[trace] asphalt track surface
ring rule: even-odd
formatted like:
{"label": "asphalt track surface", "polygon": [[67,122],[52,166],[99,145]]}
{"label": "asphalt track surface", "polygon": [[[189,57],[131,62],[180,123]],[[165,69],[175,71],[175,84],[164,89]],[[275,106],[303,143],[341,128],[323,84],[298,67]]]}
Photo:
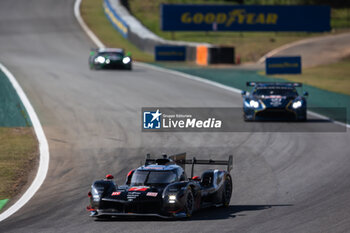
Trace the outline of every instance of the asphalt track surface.
{"label": "asphalt track surface", "polygon": [[[1,0],[0,5],[0,60],[14,74],[31,101],[40,119],[49,142],[50,150],[50,165],[47,178],[37,193],[23,208],[0,224],[0,232],[344,232],[350,230],[350,180],[349,133],[152,133],[141,133],[141,107],[150,106],[173,107],[237,107],[241,105],[241,96],[206,84],[137,66],[133,71],[89,71],[87,64],[89,48],[94,46],[80,28],[73,15],[73,0]],[[93,221],[84,209],[88,202],[87,193],[92,181],[109,173],[114,174],[118,182],[122,182],[128,170],[139,165],[145,154],[175,153],[184,151],[202,158],[210,157],[224,159],[229,153],[234,155],[234,192],[229,209],[210,209],[197,213],[188,221],[164,221],[156,219],[123,219],[116,221]],[[322,127],[322,125],[309,122],[306,127]]]}

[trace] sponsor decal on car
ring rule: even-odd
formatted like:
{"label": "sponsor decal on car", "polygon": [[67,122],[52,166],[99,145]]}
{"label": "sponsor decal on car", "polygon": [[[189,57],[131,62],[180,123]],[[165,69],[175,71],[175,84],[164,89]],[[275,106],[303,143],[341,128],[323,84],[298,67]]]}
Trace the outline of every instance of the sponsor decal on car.
{"label": "sponsor decal on car", "polygon": [[146,195],[146,196],[155,197],[159,194],[156,192],[148,192]]}
{"label": "sponsor decal on car", "polygon": [[275,107],[282,105],[282,98],[271,98],[270,100],[270,104]]}
{"label": "sponsor decal on car", "polygon": [[133,187],[128,190],[129,191],[145,191],[150,188],[147,186],[136,186],[138,187]]}
{"label": "sponsor decal on car", "polygon": [[139,197],[141,193],[139,192],[129,192],[127,195],[128,200],[130,201],[135,199]]}
{"label": "sponsor decal on car", "polygon": [[115,196],[120,195],[122,193],[120,192],[114,192],[110,195]]}

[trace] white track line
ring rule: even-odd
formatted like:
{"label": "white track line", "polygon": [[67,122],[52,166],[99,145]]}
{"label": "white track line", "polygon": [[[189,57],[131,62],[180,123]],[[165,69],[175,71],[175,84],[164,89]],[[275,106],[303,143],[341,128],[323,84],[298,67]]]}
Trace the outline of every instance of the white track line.
{"label": "white track line", "polygon": [[272,50],[263,56],[258,60],[258,63],[261,64],[265,62],[266,58],[273,56],[278,53],[289,48],[299,45],[306,44],[311,42],[320,41],[330,38],[339,37],[340,37],[344,34],[339,34],[337,35],[330,35],[314,37],[300,40],[287,44],[281,46],[273,50]]}
{"label": "white track line", "polygon": [[133,62],[137,64],[136,65],[162,72],[164,72],[175,75],[184,77],[185,78],[200,82],[204,83],[227,90],[231,92],[233,92],[240,95],[242,90],[232,87],[221,84],[213,81],[196,76],[188,74],[173,70],[171,70],[164,68],[152,65],[146,63],[138,62]]}
{"label": "white track line", "polygon": [[98,48],[104,48],[105,46],[99,39],[89,28],[83,20],[81,16],[80,9],[81,1],[83,0],[76,0],[74,6],[74,14],[81,27],[82,27],[85,32],[89,37],[95,44]]}
{"label": "white track line", "polygon": [[49,148],[47,140],[40,122],[38,117],[27,97],[23,90],[15,78],[7,68],[0,63],[0,68],[8,78],[12,85],[16,91],[24,106],[29,116],[34,128],[39,144],[40,159],[39,163],[39,167],[36,175],[32,183],[20,199],[9,208],[0,215],[0,222],[9,217],[17,211],[22,207],[33,197],[40,187],[44,181],[46,177],[49,165]]}
{"label": "white track line", "polygon": [[294,46],[307,43],[318,40],[318,38],[311,38],[307,39],[301,40],[287,44],[272,50],[266,54],[258,60],[258,63],[261,64],[265,62],[266,58],[270,57],[278,53],[283,50],[290,48]]}
{"label": "white track line", "polygon": [[[223,89],[230,91],[237,94],[240,94],[242,90],[224,85],[216,82],[205,79],[200,77],[179,72],[179,71],[170,70],[168,69],[159,67],[145,63],[140,62],[136,62],[135,61],[136,65],[151,69],[176,75],[189,79],[197,81]],[[90,38],[99,48],[104,47],[106,47],[104,45],[98,38],[87,26],[83,20],[80,13],[80,8],[81,0],[77,0],[75,1],[74,10],[75,16],[82,28],[85,32]],[[323,119],[331,120],[331,119],[327,117],[311,111],[307,111],[311,115],[313,115]],[[295,43],[291,45],[292,44],[285,45],[284,49],[288,47],[290,47],[296,44],[309,42],[312,38],[307,41],[306,40],[302,41],[295,42]],[[337,124],[349,128],[350,128],[350,124],[345,124],[341,122],[336,121],[332,121]],[[271,51],[271,55],[273,51]]]}

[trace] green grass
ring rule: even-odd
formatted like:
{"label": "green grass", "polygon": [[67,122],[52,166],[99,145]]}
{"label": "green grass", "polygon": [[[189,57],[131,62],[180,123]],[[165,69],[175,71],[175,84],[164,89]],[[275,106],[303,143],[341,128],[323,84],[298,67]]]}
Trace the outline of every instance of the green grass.
{"label": "green grass", "polygon": [[333,64],[318,66],[319,67],[308,68],[304,68],[301,75],[274,75],[270,77],[282,78],[290,81],[301,82],[322,89],[344,94],[350,95],[350,57],[339,62]]}
{"label": "green grass", "polygon": [[81,15],[85,22],[89,27],[107,47],[124,48],[126,52],[131,52],[133,59],[138,61],[149,62],[154,60],[153,55],[148,54],[139,50],[138,48],[123,37],[111,24],[108,20],[104,13],[102,5],[103,0],[83,0],[81,6]]}
{"label": "green grass", "polygon": [[38,155],[38,144],[32,128],[30,127],[25,127],[11,128],[1,127],[0,130],[0,200],[5,199],[10,199],[21,191],[21,188],[26,184],[29,172],[35,167],[35,163]]}
{"label": "green grass", "polygon": [[10,199],[2,199],[4,200],[0,200],[0,212],[2,208],[6,205],[9,200]]}
{"label": "green grass", "polygon": [[336,29],[338,30],[346,28],[350,28],[350,8],[345,8],[347,9],[332,9],[331,12],[331,27]]}
{"label": "green grass", "polygon": [[[160,3],[201,3],[230,4],[226,1],[218,0],[196,0],[198,1],[190,0],[131,0],[129,3],[132,14],[144,24],[145,26],[158,35],[166,39],[172,39],[185,41],[202,42],[206,42],[218,45],[223,45],[234,46],[236,49],[236,54],[240,56],[242,61],[256,61],[265,54],[273,49],[285,44],[308,37],[323,35],[322,33],[287,32],[243,32],[167,32],[160,30]],[[345,9],[332,9],[332,19],[331,23],[333,28],[350,27],[350,14],[348,15],[349,10]],[[333,31],[332,33],[340,32],[345,30]]]}

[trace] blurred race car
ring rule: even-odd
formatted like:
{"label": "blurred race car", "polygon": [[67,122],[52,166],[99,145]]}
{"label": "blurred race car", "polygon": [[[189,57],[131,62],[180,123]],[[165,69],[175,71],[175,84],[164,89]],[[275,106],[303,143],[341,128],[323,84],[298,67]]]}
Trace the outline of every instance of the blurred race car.
{"label": "blurred race car", "polygon": [[302,87],[302,83],[268,82],[247,82],[246,85],[254,88],[249,94],[242,90],[243,102],[243,117],[245,121],[260,120],[274,120],[278,119],[289,120],[306,121],[307,117],[307,103],[305,97],[309,95],[305,91],[301,97],[298,93],[295,87]]}
{"label": "blurred race car", "polygon": [[[206,160],[198,160],[194,158],[186,161],[186,153],[183,154],[173,155],[168,158],[166,155],[158,159],[152,159],[147,155],[145,165],[130,171],[127,175],[125,184],[119,186],[114,183],[112,175],[107,175],[106,179],[94,181],[88,194],[90,200],[90,204],[86,209],[91,212],[90,216],[102,219],[114,216],[149,216],[165,218],[179,218],[190,217],[194,211],[207,207],[214,206],[228,206],[230,202],[232,191],[232,179],[230,173],[233,161],[230,155],[228,161]],[[198,164],[211,165],[223,165],[227,166],[227,170],[206,170],[201,177],[197,176],[193,176],[194,165]],[[185,171],[185,164],[191,164],[192,169],[191,178],[187,178]]]}
{"label": "blurred race car", "polygon": [[124,50],[119,48],[101,48],[99,49],[92,49],[90,53],[89,61],[89,65],[90,69],[124,69],[131,70],[132,68],[132,59],[130,55],[130,54],[125,55]]}

